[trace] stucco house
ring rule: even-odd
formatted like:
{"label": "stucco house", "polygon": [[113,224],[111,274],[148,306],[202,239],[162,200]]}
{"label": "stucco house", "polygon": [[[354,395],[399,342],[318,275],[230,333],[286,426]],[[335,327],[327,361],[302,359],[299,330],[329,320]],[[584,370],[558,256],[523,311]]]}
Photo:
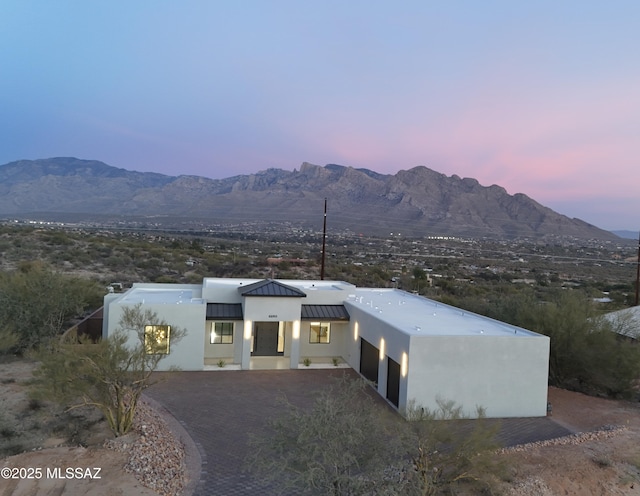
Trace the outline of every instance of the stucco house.
{"label": "stucco house", "polygon": [[[337,359],[370,380],[380,395],[402,412],[410,402],[429,408],[436,408],[438,398],[456,401],[472,417],[477,406],[483,406],[488,417],[526,417],[546,415],[549,348],[548,337],[396,289],[382,288],[360,288],[342,281],[205,278],[201,285],[165,284],[136,284],[126,292],[107,294],[104,301],[103,338],[115,331],[124,307],[140,304],[154,312],[169,325],[161,327],[151,321],[144,332],[149,352],[168,354],[160,363],[163,369],[176,366],[185,371],[214,369],[221,360],[230,367],[246,370],[261,368],[305,369],[304,360],[330,365]],[[187,335],[177,343],[171,343],[171,325],[186,329]],[[131,343],[139,338],[131,334]]]}

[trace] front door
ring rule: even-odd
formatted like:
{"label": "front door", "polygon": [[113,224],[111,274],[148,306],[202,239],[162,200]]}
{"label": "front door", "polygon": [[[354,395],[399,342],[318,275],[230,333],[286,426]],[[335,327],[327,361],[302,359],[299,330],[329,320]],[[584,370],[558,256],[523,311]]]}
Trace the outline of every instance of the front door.
{"label": "front door", "polygon": [[283,354],[278,352],[278,340],[279,322],[256,322],[254,326],[254,343],[252,355],[257,356],[274,356],[281,355]]}

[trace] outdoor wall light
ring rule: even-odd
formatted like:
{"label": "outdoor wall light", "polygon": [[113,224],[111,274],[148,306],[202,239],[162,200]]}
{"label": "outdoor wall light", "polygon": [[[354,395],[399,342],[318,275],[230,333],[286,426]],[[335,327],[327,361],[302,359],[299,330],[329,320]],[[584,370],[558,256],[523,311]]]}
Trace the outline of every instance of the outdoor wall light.
{"label": "outdoor wall light", "polygon": [[402,377],[406,377],[407,376],[408,368],[408,357],[406,352],[402,352],[401,365],[401,373]]}
{"label": "outdoor wall light", "polygon": [[298,340],[300,336],[300,320],[297,320],[293,321],[293,326],[292,335],[294,340]]}

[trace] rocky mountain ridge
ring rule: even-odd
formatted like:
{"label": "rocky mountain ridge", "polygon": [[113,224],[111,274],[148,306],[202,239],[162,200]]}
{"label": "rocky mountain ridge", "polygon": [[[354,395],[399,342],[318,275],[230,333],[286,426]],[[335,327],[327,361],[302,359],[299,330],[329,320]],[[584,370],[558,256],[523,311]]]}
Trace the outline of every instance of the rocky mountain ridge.
{"label": "rocky mountain ridge", "polygon": [[0,216],[23,215],[34,212],[151,216],[165,215],[174,217],[208,219],[215,223],[234,222],[287,222],[310,226],[321,226],[324,197],[328,199],[328,216],[333,227],[370,235],[388,235],[391,231],[413,236],[452,236],[514,238],[523,237],[569,236],[580,238],[615,239],[615,235],[582,221],[561,215],[522,194],[509,195],[500,185],[482,186],[476,179],[447,176],[422,165],[390,175],[332,164],[323,167],[307,163],[292,171],[269,169],[254,174],[218,179],[187,175],[174,176],[130,171],[110,166],[101,162],[68,158],[17,161],[0,166]]}

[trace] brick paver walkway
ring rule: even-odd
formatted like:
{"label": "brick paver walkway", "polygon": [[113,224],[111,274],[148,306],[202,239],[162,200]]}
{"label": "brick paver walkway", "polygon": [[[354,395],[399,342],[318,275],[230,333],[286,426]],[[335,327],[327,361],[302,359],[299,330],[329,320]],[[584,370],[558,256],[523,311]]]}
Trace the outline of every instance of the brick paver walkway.
{"label": "brick paver walkway", "polygon": [[[146,393],[167,408],[182,424],[198,446],[202,460],[202,470],[199,484],[194,492],[195,496],[248,496],[261,495],[268,496],[271,492],[244,470],[243,462],[248,452],[248,435],[261,433],[267,419],[283,413],[283,406],[277,401],[284,393],[290,402],[300,406],[311,405],[316,391],[331,383],[334,377],[347,373],[357,377],[356,373],[349,369],[324,369],[318,370],[298,370],[187,372],[161,373],[156,374],[161,381],[150,388]],[[529,418],[525,419],[504,419],[500,421],[499,441],[506,446],[564,436],[571,432],[557,424],[550,418]]]}

